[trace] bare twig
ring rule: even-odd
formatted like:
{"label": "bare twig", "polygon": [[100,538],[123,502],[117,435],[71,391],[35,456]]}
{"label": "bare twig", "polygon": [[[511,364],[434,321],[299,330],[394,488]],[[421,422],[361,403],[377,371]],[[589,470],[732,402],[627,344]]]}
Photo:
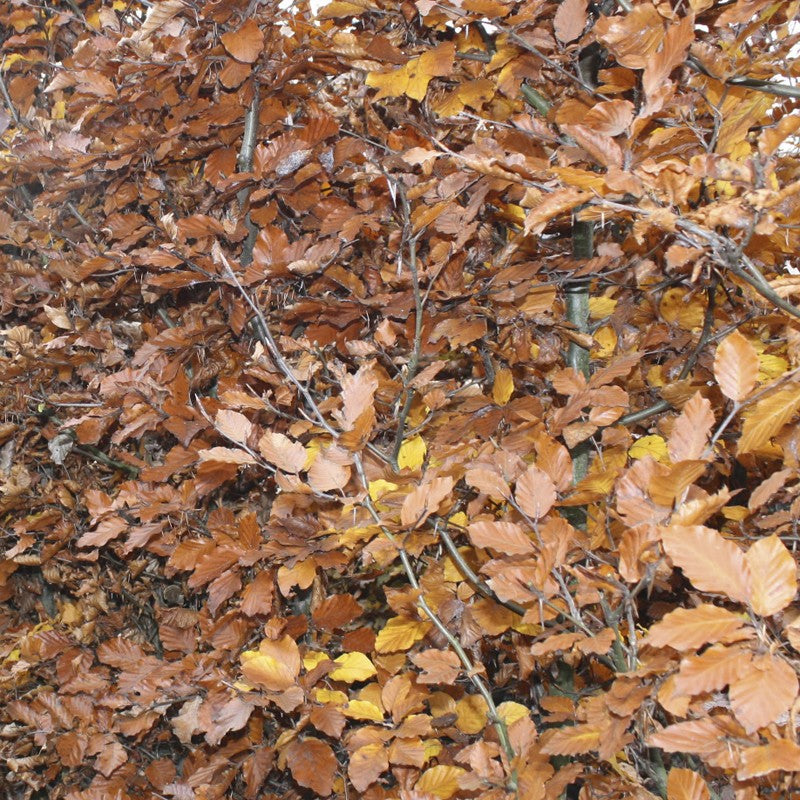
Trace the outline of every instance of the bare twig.
{"label": "bare twig", "polygon": [[[404,437],[405,427],[415,394],[411,383],[416,375],[419,366],[421,354],[424,302],[420,289],[417,259],[417,240],[415,235],[411,235],[411,221],[410,208],[404,187],[398,182],[394,182],[395,192],[400,200],[403,216],[403,236],[398,257],[401,264],[403,244],[407,244],[408,252],[407,262],[411,278],[415,312],[415,322],[413,346],[408,362],[404,382],[405,398],[399,416],[391,460],[395,470],[399,469],[398,460]],[[392,179],[385,175],[387,182]]]}
{"label": "bare twig", "polygon": [[[258,80],[254,80],[252,101],[246,110],[242,145],[238,156],[237,165],[239,172],[244,173],[252,172],[258,129],[260,102],[260,87]],[[244,223],[248,233],[242,247],[240,262],[244,267],[252,262],[254,248],[259,230],[252,221],[249,209],[246,213]],[[242,188],[237,194],[237,198],[240,208],[243,212],[247,204],[253,187],[249,185]]]}

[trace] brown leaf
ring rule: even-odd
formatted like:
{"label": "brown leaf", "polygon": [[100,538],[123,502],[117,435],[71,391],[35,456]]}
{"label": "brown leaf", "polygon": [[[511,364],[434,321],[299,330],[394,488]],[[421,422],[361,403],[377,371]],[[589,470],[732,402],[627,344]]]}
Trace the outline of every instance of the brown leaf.
{"label": "brown leaf", "polygon": [[565,0],[559,4],[554,17],[554,32],[559,41],[566,44],[578,38],[582,33],[586,25],[588,0]]}
{"label": "brown leaf", "polygon": [[758,354],[750,342],[736,330],[721,342],[717,348],[714,364],[714,374],[722,392],[727,397],[737,403],[741,402],[752,390],[758,378],[759,366]]}
{"label": "brown leaf", "polygon": [[295,739],[286,749],[286,759],[293,778],[301,786],[310,789],[318,795],[325,797],[332,793],[334,780],[338,768],[338,764],[335,756],[329,745],[315,738],[309,737],[302,739]]}
{"label": "brown leaf", "polygon": [[418,528],[432,514],[437,512],[440,504],[452,493],[454,482],[453,477],[447,476],[433,479],[415,488],[404,500],[401,510],[401,524]]}
{"label": "brown leaf", "polygon": [[503,521],[491,521],[487,520],[469,524],[468,531],[470,540],[475,547],[489,548],[508,555],[528,554],[534,552],[533,543],[520,526],[515,523]]}
{"label": "brown leaf", "polygon": [[775,721],[790,709],[797,697],[799,684],[797,676],[793,668],[783,659],[767,653],[753,658],[752,663],[745,673],[730,684],[729,693],[732,711],[747,732],[751,733]]}
{"label": "brown leaf", "polygon": [[672,463],[700,459],[706,448],[711,430],[715,422],[715,418],[711,408],[711,403],[697,391],[694,396],[684,405],[680,415],[675,421],[667,443],[668,450]]}
{"label": "brown leaf", "polygon": [[548,474],[533,464],[516,480],[515,493],[515,498],[523,512],[534,520],[539,520],[548,513],[557,500],[556,487]]}
{"label": "brown leaf", "polygon": [[360,747],[351,754],[348,766],[348,775],[358,793],[363,792],[371,785],[377,781],[381,774],[388,770],[389,766],[388,754],[383,742],[373,742]]}
{"label": "brown leaf", "polygon": [[750,600],[752,588],[751,573],[743,552],[734,542],[725,539],[715,530],[701,526],[684,526],[674,525],[661,531],[661,537],[664,548],[676,567],[680,568],[696,588],[702,591],[724,594],[734,601],[746,602]]}
{"label": "brown leaf", "polygon": [[258,442],[259,451],[266,461],[274,465],[279,469],[289,473],[297,473],[304,469],[308,455],[305,449],[301,443],[293,441],[288,437],[281,433],[270,431],[266,431]]}
{"label": "brown leaf", "polygon": [[240,62],[251,64],[257,60],[264,47],[264,36],[255,20],[247,19],[243,25],[236,31],[223,34],[220,38],[227,52]]}

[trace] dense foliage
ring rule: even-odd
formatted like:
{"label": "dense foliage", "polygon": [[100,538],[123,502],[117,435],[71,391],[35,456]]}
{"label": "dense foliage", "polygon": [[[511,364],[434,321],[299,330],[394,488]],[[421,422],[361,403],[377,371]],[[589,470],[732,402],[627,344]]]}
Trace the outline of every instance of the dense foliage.
{"label": "dense foliage", "polygon": [[319,8],[264,0],[1,0],[0,5],[0,316],[2,320],[0,458],[0,783],[4,797],[102,800],[324,797],[411,800],[458,798],[740,800],[797,793],[800,626],[796,597],[800,387],[798,77],[797,3],[768,0],[563,0],[336,0]]}

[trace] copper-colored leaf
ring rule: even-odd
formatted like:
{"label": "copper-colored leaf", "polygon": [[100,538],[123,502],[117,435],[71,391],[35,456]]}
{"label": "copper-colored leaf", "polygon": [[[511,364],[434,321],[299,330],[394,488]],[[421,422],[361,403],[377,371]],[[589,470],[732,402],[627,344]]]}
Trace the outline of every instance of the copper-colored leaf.
{"label": "copper-colored leaf", "polygon": [[755,406],[747,411],[737,449],[739,455],[755,451],[768,444],[771,438],[779,433],[783,427],[794,415],[800,405],[800,388],[794,387],[781,390],[770,395],[757,402]]}
{"label": "copper-colored leaf", "polygon": [[725,539],[715,530],[701,526],[684,526],[674,525],[662,530],[661,535],[664,548],[676,567],[680,568],[696,588],[707,592],[723,594],[736,601],[746,602],[750,599],[752,583],[750,572],[744,553],[734,542]]}
{"label": "copper-colored leaf", "polygon": [[545,471],[532,464],[517,480],[515,490],[515,498],[523,512],[534,520],[538,520],[547,514],[557,500],[556,488],[550,476]]}
{"label": "copper-colored leaf", "polygon": [[670,770],[667,779],[667,800],[710,800],[711,796],[707,785],[703,779],[697,772],[688,769],[675,767]]}
{"label": "copper-colored leaf", "polygon": [[680,608],[665,615],[663,619],[650,627],[646,640],[652,647],[662,647],[669,646],[678,650],[694,650],[709,642],[735,641],[746,636],[742,629],[746,622],[745,618],[725,609],[707,604],[689,609]]}
{"label": "copper-colored leaf", "polygon": [[793,668],[781,658],[767,653],[754,658],[749,669],[730,685],[729,692],[731,707],[736,717],[748,732],[753,732],[775,721],[783,714],[787,712],[796,700],[798,692],[798,678]]}
{"label": "copper-colored leaf", "polygon": [[264,47],[264,36],[255,20],[248,18],[237,31],[233,31],[223,34],[220,38],[227,52],[239,61],[250,64],[257,60]]}
{"label": "copper-colored leaf", "polygon": [[794,558],[784,544],[775,534],[758,540],[752,545],[745,556],[752,578],[752,588],[750,603],[755,613],[768,616],[778,613],[788,606],[794,599],[797,593],[797,569]]}
{"label": "copper-colored leaf", "polygon": [[745,748],[741,752],[740,756],[741,760],[737,773],[738,780],[745,781],[776,771],[795,772],[800,771],[800,745],[789,739],[777,739],[763,745]]}
{"label": "copper-colored leaf", "polygon": [[597,750],[600,746],[602,731],[598,726],[591,724],[579,724],[560,728],[543,736],[541,751],[550,755],[575,756]]}
{"label": "copper-colored leaf", "polygon": [[740,647],[728,647],[716,645],[705,650],[702,654],[689,656],[682,660],[675,682],[675,688],[680,694],[697,695],[708,692],[719,691],[733,682],[750,666],[751,654]]}
{"label": "copper-colored leaf", "polygon": [[301,786],[310,789],[318,795],[325,797],[332,793],[334,780],[338,766],[336,758],[330,746],[316,738],[308,737],[303,739],[296,739],[286,748],[286,760],[294,780]]}
{"label": "copper-colored leaf", "polygon": [[454,484],[452,477],[447,476],[433,479],[417,487],[405,498],[401,511],[401,524],[408,526],[419,527],[431,514],[436,513],[441,503],[451,494]]}
{"label": "copper-colored leaf", "polygon": [[353,752],[350,757],[348,767],[348,775],[358,793],[363,792],[371,785],[376,782],[382,773],[388,770],[389,764],[388,756],[385,746],[380,742],[374,742],[362,746]]}
{"label": "copper-colored leaf", "polygon": [[714,364],[714,375],[724,395],[735,402],[741,402],[752,390],[758,378],[759,366],[758,354],[752,344],[738,331],[734,331],[723,340],[717,348]]}
{"label": "copper-colored leaf", "polygon": [[296,473],[304,468],[308,455],[302,444],[293,441],[282,433],[266,431],[258,442],[259,452],[269,463],[274,464],[277,468],[290,473]]}
{"label": "copper-colored leaf", "polygon": [[578,38],[583,31],[586,24],[588,0],[564,0],[557,8],[554,18],[554,30],[557,38],[563,43],[568,43]]}
{"label": "copper-colored leaf", "polygon": [[489,548],[508,555],[527,554],[535,551],[531,540],[521,527],[515,523],[503,521],[491,521],[487,520],[473,523],[468,526],[469,539],[475,547]]}
{"label": "copper-colored leaf", "polygon": [[418,681],[422,683],[429,683],[445,685],[453,685],[461,668],[461,663],[454,651],[429,649],[411,656],[411,660],[424,671],[419,675]]}

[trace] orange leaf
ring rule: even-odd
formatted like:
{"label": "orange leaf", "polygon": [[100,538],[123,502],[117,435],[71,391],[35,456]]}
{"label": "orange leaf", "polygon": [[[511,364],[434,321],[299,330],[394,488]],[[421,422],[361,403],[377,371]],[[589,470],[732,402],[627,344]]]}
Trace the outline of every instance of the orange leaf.
{"label": "orange leaf", "polygon": [[288,437],[281,433],[266,431],[258,442],[258,447],[261,454],[269,463],[273,464],[279,469],[289,473],[297,473],[304,468],[307,458],[307,453],[303,445],[298,442],[294,442]]}
{"label": "orange leaf", "polygon": [[262,686],[271,691],[283,691],[293,686],[300,671],[301,661],[298,646],[290,636],[284,636],[279,640],[275,641],[266,639],[261,642],[258,651],[246,651],[241,654],[242,672],[248,682]]}
{"label": "orange leaf", "polygon": [[520,526],[515,523],[502,521],[490,521],[486,520],[473,523],[468,526],[468,531],[471,542],[475,547],[489,548],[508,555],[528,554],[534,551],[533,543]]}
{"label": "orange leaf", "polygon": [[734,331],[721,342],[717,348],[714,364],[714,374],[722,392],[726,397],[737,403],[741,402],[752,390],[758,378],[759,366],[758,354],[750,342],[738,331]]}
{"label": "orange leaf", "polygon": [[441,502],[451,494],[455,482],[451,476],[435,478],[417,487],[405,498],[401,511],[401,525],[419,527],[431,514],[436,512]]}
{"label": "orange leaf", "polygon": [[678,693],[688,695],[697,695],[722,689],[738,678],[749,666],[752,654],[738,647],[729,647],[714,645],[701,654],[684,658],[675,680],[675,688]]}
{"label": "orange leaf", "polygon": [[753,409],[746,415],[737,449],[738,455],[754,451],[769,443],[770,439],[779,433],[785,424],[792,418],[800,403],[800,388],[795,387],[782,390],[770,395],[759,401]]}
{"label": "orange leaf", "polygon": [[775,534],[758,540],[751,546],[745,557],[752,577],[752,589],[750,604],[755,612],[763,616],[768,616],[778,613],[791,603],[797,592],[796,564],[793,557],[781,540]]}
{"label": "orange leaf", "polygon": [[555,486],[552,479],[546,472],[532,464],[517,480],[515,490],[515,498],[523,512],[537,521],[549,512],[555,503],[557,498]]}
{"label": "orange leaf", "polygon": [[775,771],[795,772],[800,771],[800,745],[790,740],[780,739],[761,746],[745,748],[740,753],[740,763],[736,777],[743,781]]}
{"label": "orange leaf", "polygon": [[425,793],[433,795],[441,800],[446,800],[459,790],[458,777],[466,772],[463,768],[449,765],[437,765],[426,770],[417,782],[414,788],[416,793]]}
{"label": "orange leaf", "polygon": [[799,686],[797,676],[793,668],[785,661],[767,653],[753,658],[750,668],[729,687],[729,696],[732,710],[747,732],[751,733],[775,721],[790,709],[797,696]]}
{"label": "orange leaf", "polygon": [[334,780],[338,766],[336,758],[331,747],[327,744],[315,738],[295,739],[286,749],[286,760],[293,778],[299,785],[310,789],[318,795],[327,796],[332,793]]}
{"label": "orange leaf", "polygon": [[411,660],[424,671],[418,678],[419,683],[434,683],[446,685],[454,685],[462,664],[454,652],[447,650],[428,649],[411,656]]}
{"label": "orange leaf", "polygon": [[264,47],[264,36],[257,23],[252,19],[248,19],[237,31],[225,33],[221,37],[222,43],[228,53],[240,62],[251,64],[257,60]]}
{"label": "orange leaf", "polygon": [[707,785],[701,776],[692,770],[681,768],[672,768],[669,773],[667,781],[667,800],[710,800],[710,793]]}
{"label": "orange leaf", "polygon": [[541,752],[551,755],[563,755],[567,756],[584,754],[598,749],[600,745],[601,731],[595,724],[578,724],[557,729],[550,735],[546,734],[542,736]]}
{"label": "orange leaf", "polygon": [[708,604],[703,604],[694,608],[688,609],[680,608],[665,615],[661,621],[650,627],[645,642],[654,647],[662,647],[669,646],[678,650],[691,650],[696,649],[709,642],[717,642],[732,641],[744,638],[742,630],[746,619],[730,611]]}
{"label": "orange leaf", "polygon": [[382,742],[374,742],[359,747],[350,757],[348,767],[348,775],[354,786],[358,792],[363,792],[378,779],[381,774],[389,769],[388,755]]}
{"label": "orange leaf", "polygon": [[749,568],[742,550],[734,543],[725,539],[715,530],[701,526],[682,526],[674,525],[662,530],[661,535],[664,548],[676,567],[680,568],[696,588],[702,591],[726,595],[733,600],[746,603],[750,598],[752,581]]}
{"label": "orange leaf", "polygon": [[692,398],[684,405],[681,413],[675,421],[667,443],[670,458],[673,463],[681,461],[700,459],[704,452],[715,419],[709,400],[704,397],[697,391]]}
{"label": "orange leaf", "polygon": [[582,33],[586,25],[588,0],[564,0],[557,8],[553,21],[555,34],[559,41],[565,44],[577,39]]}

